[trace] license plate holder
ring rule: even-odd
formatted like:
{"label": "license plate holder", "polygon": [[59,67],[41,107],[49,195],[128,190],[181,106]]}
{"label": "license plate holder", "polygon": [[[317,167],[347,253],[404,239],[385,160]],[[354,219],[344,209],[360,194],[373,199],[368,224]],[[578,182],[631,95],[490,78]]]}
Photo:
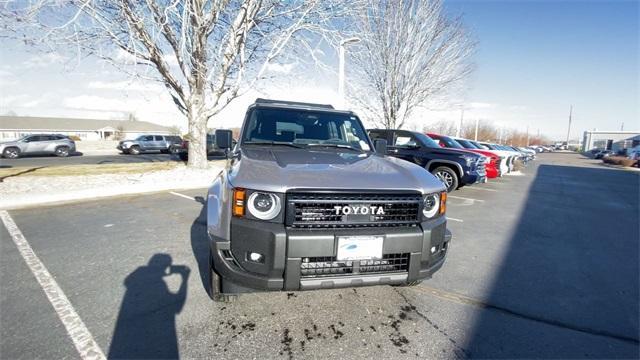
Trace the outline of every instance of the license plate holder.
{"label": "license plate holder", "polygon": [[337,236],[338,243],[337,260],[340,261],[350,260],[354,261],[361,260],[377,260],[382,259],[382,253],[384,236],[374,235],[367,235],[363,236]]}

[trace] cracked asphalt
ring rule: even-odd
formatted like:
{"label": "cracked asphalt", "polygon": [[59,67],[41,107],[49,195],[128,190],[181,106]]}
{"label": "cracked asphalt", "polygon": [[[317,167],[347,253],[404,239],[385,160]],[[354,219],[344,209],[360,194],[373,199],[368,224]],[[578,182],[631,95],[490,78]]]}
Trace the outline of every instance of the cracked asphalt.
{"label": "cracked asphalt", "polygon": [[[106,356],[114,358],[163,358],[278,359],[457,358],[639,358],[639,173],[607,168],[575,154],[543,154],[518,176],[510,176],[453,192],[448,204],[449,227],[454,237],[446,264],[432,279],[414,287],[386,286],[301,292],[256,293],[243,295],[233,304],[212,303],[205,290],[207,247],[201,200],[207,189],[179,192],[186,197],[168,193],[123,197],[82,203],[9,211],[10,216],[64,293]],[[4,226],[0,224],[0,358],[79,358],[78,353],[59,318]]]}

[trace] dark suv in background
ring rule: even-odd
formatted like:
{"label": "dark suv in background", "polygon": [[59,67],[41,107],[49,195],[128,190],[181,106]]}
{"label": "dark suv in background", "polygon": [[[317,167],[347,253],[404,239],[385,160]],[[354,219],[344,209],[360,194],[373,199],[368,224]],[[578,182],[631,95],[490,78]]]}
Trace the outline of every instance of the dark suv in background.
{"label": "dark suv in background", "polygon": [[387,149],[387,155],[407,160],[424,168],[440,179],[446,186],[449,192],[465,185],[469,185],[481,182],[486,182],[485,157],[480,155],[456,149],[442,148],[433,140],[423,133],[404,130],[370,129],[369,134],[372,139],[385,139],[389,145]]}
{"label": "dark suv in background", "polygon": [[[225,155],[225,150],[221,149],[216,146],[216,139],[215,134],[208,133],[206,136],[206,148],[207,156],[221,156]],[[178,143],[172,145],[169,150],[173,154],[177,155],[182,161],[188,161],[188,156],[189,140],[185,139]],[[233,146],[235,146],[235,141],[233,141]]]}

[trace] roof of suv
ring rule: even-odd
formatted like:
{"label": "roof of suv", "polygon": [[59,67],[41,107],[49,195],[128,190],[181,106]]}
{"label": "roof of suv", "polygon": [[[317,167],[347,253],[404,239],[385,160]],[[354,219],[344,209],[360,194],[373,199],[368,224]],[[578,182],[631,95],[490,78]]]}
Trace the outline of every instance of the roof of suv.
{"label": "roof of suv", "polygon": [[249,107],[251,108],[255,107],[264,108],[292,109],[319,111],[352,115],[355,114],[351,111],[345,110],[339,110],[335,109],[332,105],[328,104],[321,104],[291,101],[270,99],[257,98],[254,103]]}

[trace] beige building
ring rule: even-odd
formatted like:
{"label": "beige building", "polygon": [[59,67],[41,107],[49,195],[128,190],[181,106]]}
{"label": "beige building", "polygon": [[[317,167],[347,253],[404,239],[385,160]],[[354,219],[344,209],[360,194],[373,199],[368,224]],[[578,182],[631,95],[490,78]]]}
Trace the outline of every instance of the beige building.
{"label": "beige building", "polygon": [[53,133],[79,137],[82,140],[115,140],[119,137],[124,138],[132,138],[142,134],[152,133],[162,135],[168,135],[172,133],[170,128],[148,122],[131,120],[110,120],[63,118],[41,117],[0,116],[0,141],[16,139],[29,134]]}

